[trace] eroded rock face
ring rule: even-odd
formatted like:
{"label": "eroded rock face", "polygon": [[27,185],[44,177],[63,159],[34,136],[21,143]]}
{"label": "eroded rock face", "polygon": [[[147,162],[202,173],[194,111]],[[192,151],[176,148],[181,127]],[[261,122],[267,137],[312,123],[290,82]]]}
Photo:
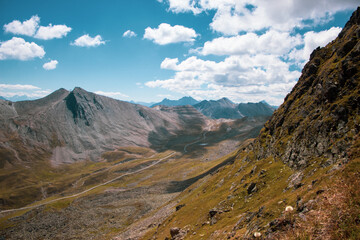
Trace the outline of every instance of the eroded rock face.
{"label": "eroded rock face", "polygon": [[264,127],[254,146],[257,150],[257,159],[272,156],[280,159],[291,167],[300,169],[306,167],[309,163],[309,159],[324,156],[327,160],[324,164],[329,165],[339,161],[346,161],[348,148],[353,138],[360,131],[360,121],[359,117],[360,109],[360,25],[360,10],[358,9],[353,15],[340,34],[338,38],[323,48],[317,48],[311,55],[310,61],[304,67],[302,75],[290,94],[285,98],[285,102],[274,114]]}

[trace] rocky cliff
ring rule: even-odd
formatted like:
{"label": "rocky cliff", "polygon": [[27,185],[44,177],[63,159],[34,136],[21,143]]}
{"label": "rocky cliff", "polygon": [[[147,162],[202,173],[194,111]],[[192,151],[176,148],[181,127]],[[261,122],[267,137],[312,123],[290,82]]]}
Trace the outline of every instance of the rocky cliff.
{"label": "rocky cliff", "polygon": [[337,38],[325,47],[315,49],[311,55],[310,60],[305,66],[298,82],[291,92],[286,96],[285,101],[266,124],[256,142],[259,153],[256,157],[261,158],[272,156],[280,159],[292,167],[302,168],[307,166],[312,158],[321,156],[326,159],[325,166],[340,161],[347,161],[347,150],[352,143],[353,137],[359,132],[360,80],[360,40],[359,11],[356,11]]}

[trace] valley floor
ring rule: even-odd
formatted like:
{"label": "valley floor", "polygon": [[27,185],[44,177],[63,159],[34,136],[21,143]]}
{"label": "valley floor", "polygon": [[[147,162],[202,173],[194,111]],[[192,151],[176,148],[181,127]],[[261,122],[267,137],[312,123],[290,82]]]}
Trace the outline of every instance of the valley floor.
{"label": "valley floor", "polygon": [[[187,137],[188,142],[176,139],[170,140],[168,150],[161,152],[156,152],[150,149],[134,147],[123,147],[111,152],[104,153],[100,162],[82,162],[55,168],[47,165],[36,166],[32,169],[17,169],[9,173],[1,172],[0,174],[11,183],[2,193],[2,198],[15,199],[24,196],[23,201],[14,201],[0,212],[0,236],[10,239],[106,239],[114,237],[118,239],[126,239],[137,238],[145,233],[175,211],[177,203],[173,201],[182,191],[195,182],[205,177],[223,165],[227,155],[237,149],[244,140],[256,136],[265,119],[246,124],[240,121],[229,121],[225,127],[221,122],[216,126],[212,123],[199,135]],[[23,176],[22,182],[16,178],[6,176]],[[36,200],[29,204],[23,204],[32,200]],[[38,195],[31,191],[40,191]],[[16,183],[10,181],[19,181],[21,185]],[[32,193],[26,197],[27,192]],[[2,189],[7,185],[2,184]]]}

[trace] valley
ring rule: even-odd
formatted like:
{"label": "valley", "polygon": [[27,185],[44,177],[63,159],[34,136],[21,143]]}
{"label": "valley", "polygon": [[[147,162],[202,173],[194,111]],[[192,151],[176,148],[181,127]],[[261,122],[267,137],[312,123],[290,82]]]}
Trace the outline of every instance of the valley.
{"label": "valley", "polygon": [[[1,192],[2,205],[0,227],[8,238],[37,238],[42,237],[54,239],[73,236],[91,239],[107,239],[123,231],[137,220],[174,199],[179,193],[198,180],[205,177],[215,171],[224,164],[225,156],[232,153],[246,140],[256,136],[268,118],[264,116],[231,120],[222,119],[216,120],[201,118],[205,120],[202,128],[190,134],[185,131],[168,137],[163,145],[157,144],[155,148],[135,146],[119,147],[111,151],[104,151],[96,162],[88,160],[56,165],[53,162],[39,159],[21,164],[7,165],[0,173],[2,177]],[[158,219],[153,220],[158,221],[172,213],[173,209],[169,209]],[[93,205],[86,215],[82,214],[84,208],[88,208],[89,204]],[[170,108],[162,107],[163,111],[174,111]],[[99,228],[103,229],[98,233],[90,230]],[[72,215],[71,220],[64,216],[69,216],[69,209]],[[142,234],[149,230],[147,226],[143,229]],[[51,233],[46,230],[51,227]]]}
{"label": "valley", "polygon": [[[142,41],[156,37],[161,28],[182,30],[190,35],[183,47],[188,49],[188,59],[165,58],[159,67],[175,72],[173,78],[165,80],[161,78],[144,83],[132,82],[138,89],[162,87],[172,90],[183,87],[181,94],[190,93],[217,95],[223,93],[260,99],[271,90],[268,99],[277,100],[292,83],[292,89],[278,108],[264,101],[235,103],[222,95],[220,99],[199,101],[189,96],[176,100],[168,100],[168,94],[159,94],[164,100],[149,107],[104,96],[105,91],[91,92],[79,87],[68,90],[61,88],[37,100],[13,102],[0,98],[0,240],[24,239],[165,240],[217,240],[292,239],[296,240],[345,239],[360,240],[360,7],[356,8],[343,28],[334,27],[327,31],[301,33],[296,23],[306,24],[308,19],[317,24],[317,18],[300,18],[299,23],[294,20],[293,33],[271,28],[260,36],[255,30],[233,36],[222,36],[207,42],[201,47],[195,45],[201,35],[191,28],[163,23],[156,29],[146,28]],[[202,11],[214,11],[202,1],[196,2],[188,9],[174,9],[170,2],[157,1],[157,4],[170,4],[166,13],[191,11],[200,18]],[[316,40],[329,33],[338,35],[335,39],[306,53],[309,41],[317,45]],[[33,86],[0,84],[0,88],[36,90],[41,89]],[[243,7],[247,17],[259,12],[258,3]],[[15,21],[3,26],[20,26],[41,20],[37,15],[25,22]],[[264,39],[280,35],[290,43],[272,40],[264,49]],[[47,70],[54,70],[59,61],[50,61],[42,67]],[[166,42],[153,40],[151,44],[168,45],[172,34],[165,34]],[[305,55],[310,57],[301,72],[296,70]],[[93,38],[85,35],[69,45],[82,45],[84,40]],[[128,40],[138,35],[128,29],[122,37]],[[229,3],[231,14],[241,19],[237,8]],[[112,44],[97,35],[98,45]],[[248,44],[227,44],[241,42],[250,35],[252,39]],[[112,96],[128,96],[118,92],[106,92]],[[204,60],[199,58],[210,54],[217,55]],[[326,18],[337,17],[325,11]],[[2,53],[0,43],[0,59],[8,57]],[[296,83],[292,82],[297,73],[299,77]],[[232,54],[222,54],[234,48]],[[220,18],[218,11],[213,18]],[[214,30],[214,21],[209,26]],[[21,38],[13,38],[21,43]]]}

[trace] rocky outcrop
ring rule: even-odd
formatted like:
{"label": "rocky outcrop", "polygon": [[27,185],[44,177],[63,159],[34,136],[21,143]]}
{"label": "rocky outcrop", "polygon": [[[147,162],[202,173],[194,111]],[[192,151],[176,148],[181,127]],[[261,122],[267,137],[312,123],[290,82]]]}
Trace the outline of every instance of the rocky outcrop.
{"label": "rocky outcrop", "polygon": [[291,92],[286,97],[284,102],[265,125],[254,146],[258,159],[270,156],[279,158],[290,166],[296,168],[304,168],[309,164],[309,160],[317,157],[326,158],[324,165],[329,165],[339,161],[347,161],[347,150],[353,138],[360,130],[360,121],[359,116],[360,110],[360,41],[359,8],[352,16],[336,40],[330,43],[325,48],[316,48],[311,55],[310,60],[305,66],[298,82]]}

